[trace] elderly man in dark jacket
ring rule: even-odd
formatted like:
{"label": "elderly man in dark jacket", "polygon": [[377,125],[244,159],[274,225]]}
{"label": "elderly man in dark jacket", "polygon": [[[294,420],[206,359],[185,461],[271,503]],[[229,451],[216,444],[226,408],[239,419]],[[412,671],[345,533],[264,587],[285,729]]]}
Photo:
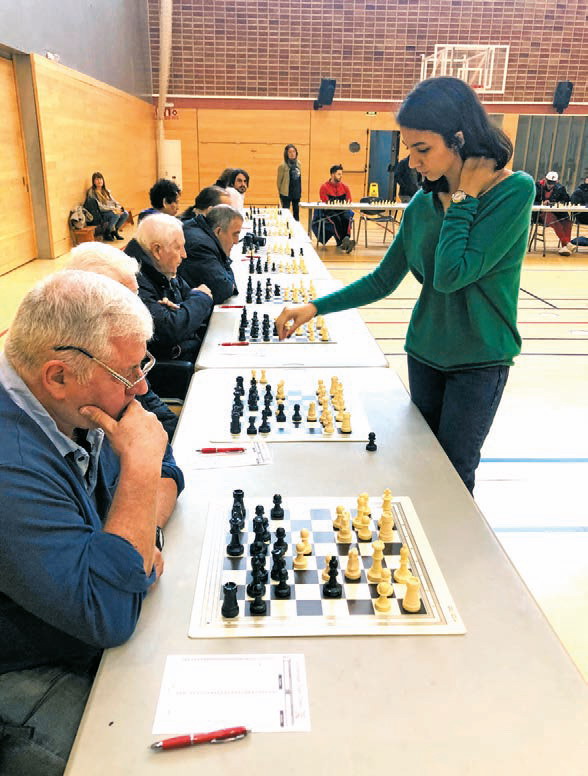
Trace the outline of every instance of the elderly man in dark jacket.
{"label": "elderly man in dark jacket", "polygon": [[193,362],[199,349],[213,305],[211,292],[207,286],[192,287],[175,274],[185,254],[184,239],[181,221],[169,215],[157,214],[146,217],[139,225],[135,237],[125,248],[125,252],[140,261],[141,269],[137,277],[140,297],[151,313],[154,323],[154,337],[150,347],[154,355],[161,359],[180,359]]}
{"label": "elderly man in dark jacket", "polygon": [[191,287],[203,283],[210,287],[215,305],[238,293],[229,256],[232,246],[238,242],[243,219],[239,212],[227,205],[221,204],[211,208],[207,215],[199,215],[183,224],[185,240],[186,259],[181,263],[178,273]]}

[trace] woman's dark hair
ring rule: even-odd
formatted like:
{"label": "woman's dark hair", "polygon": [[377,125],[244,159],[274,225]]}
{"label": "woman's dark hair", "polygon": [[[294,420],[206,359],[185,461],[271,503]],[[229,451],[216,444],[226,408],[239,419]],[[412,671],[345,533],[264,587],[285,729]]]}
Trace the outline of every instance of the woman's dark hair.
{"label": "woman's dark hair", "polygon": [[[484,108],[472,88],[462,80],[451,77],[436,77],[420,82],[407,96],[396,115],[397,124],[401,127],[433,132],[441,135],[448,148],[456,150],[464,160],[470,157],[486,157],[496,160],[496,170],[503,169],[513,153],[513,146],[507,135],[500,129],[492,124]],[[423,190],[428,191],[448,191],[447,180],[443,177],[436,181],[423,180]],[[463,142],[457,133],[463,133]]]}
{"label": "woman's dark hair", "polygon": [[291,147],[295,150],[296,154],[296,160],[298,157],[298,151],[295,145],[293,144],[287,144],[284,149],[284,154],[283,154],[285,163],[288,163],[289,159],[288,155],[288,151]]}
{"label": "woman's dark hair", "polygon": [[153,208],[160,210],[164,207],[164,201],[170,203],[175,202],[182,191],[174,181],[167,179],[159,179],[151,188],[149,192],[150,201]]}
{"label": "woman's dark hair", "polygon": [[225,168],[217,180],[214,185],[224,188],[230,185],[230,181],[232,173],[234,172],[234,168]]}
{"label": "woman's dark hair", "polygon": [[196,197],[193,205],[186,209],[180,216],[180,220],[185,221],[195,217],[195,210],[204,211],[221,203],[221,198],[224,194],[228,196],[226,189],[217,185],[212,185],[201,190]]}

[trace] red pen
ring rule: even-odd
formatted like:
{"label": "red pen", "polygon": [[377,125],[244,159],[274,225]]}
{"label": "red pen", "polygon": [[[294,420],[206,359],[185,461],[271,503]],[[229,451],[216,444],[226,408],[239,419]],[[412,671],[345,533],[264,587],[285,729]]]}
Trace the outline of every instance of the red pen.
{"label": "red pen", "polygon": [[223,342],[219,344],[222,346],[247,346],[251,343],[244,341],[245,342],[241,342],[237,341],[239,342]]}
{"label": "red pen", "polygon": [[245,306],[243,305],[235,305],[223,304],[218,306],[222,309],[241,309]]}
{"label": "red pen", "polygon": [[151,744],[150,748],[156,751],[161,751],[182,748],[205,743],[223,743],[238,740],[244,738],[250,731],[242,726],[205,733],[186,735],[176,737],[162,740]]}
{"label": "red pen", "polygon": [[212,447],[199,449],[195,451],[204,454],[227,453],[241,453],[246,452],[244,448],[235,447],[227,448],[221,448]]}

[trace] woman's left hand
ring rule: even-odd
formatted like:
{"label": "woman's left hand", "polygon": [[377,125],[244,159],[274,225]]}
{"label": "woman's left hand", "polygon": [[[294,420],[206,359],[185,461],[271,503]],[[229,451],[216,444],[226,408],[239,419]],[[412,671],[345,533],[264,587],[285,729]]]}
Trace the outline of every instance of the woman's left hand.
{"label": "woman's left hand", "polygon": [[458,189],[463,191],[473,197],[478,197],[483,192],[491,186],[497,174],[496,167],[496,160],[484,157],[468,157],[464,162],[462,167]]}

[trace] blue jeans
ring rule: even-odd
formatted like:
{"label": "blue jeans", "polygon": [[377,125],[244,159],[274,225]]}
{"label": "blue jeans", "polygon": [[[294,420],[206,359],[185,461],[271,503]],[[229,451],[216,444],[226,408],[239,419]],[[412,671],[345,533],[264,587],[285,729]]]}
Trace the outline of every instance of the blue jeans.
{"label": "blue jeans", "polygon": [[61,667],[45,666],[39,668],[8,672],[0,675],[0,775],[5,776],[62,776],[93,681],[93,673],[76,673]]}
{"label": "blue jeans", "polygon": [[480,450],[493,422],[509,373],[509,366],[499,366],[450,372],[444,372],[427,366],[408,355],[408,370],[411,399],[420,411],[467,488],[472,494],[475,482],[475,472],[480,460]]}
{"label": "blue jeans", "polygon": [[102,215],[104,223],[104,229],[105,233],[117,231],[127,220],[130,214],[126,211],[121,214],[114,213],[113,210],[109,212],[103,212]]}

